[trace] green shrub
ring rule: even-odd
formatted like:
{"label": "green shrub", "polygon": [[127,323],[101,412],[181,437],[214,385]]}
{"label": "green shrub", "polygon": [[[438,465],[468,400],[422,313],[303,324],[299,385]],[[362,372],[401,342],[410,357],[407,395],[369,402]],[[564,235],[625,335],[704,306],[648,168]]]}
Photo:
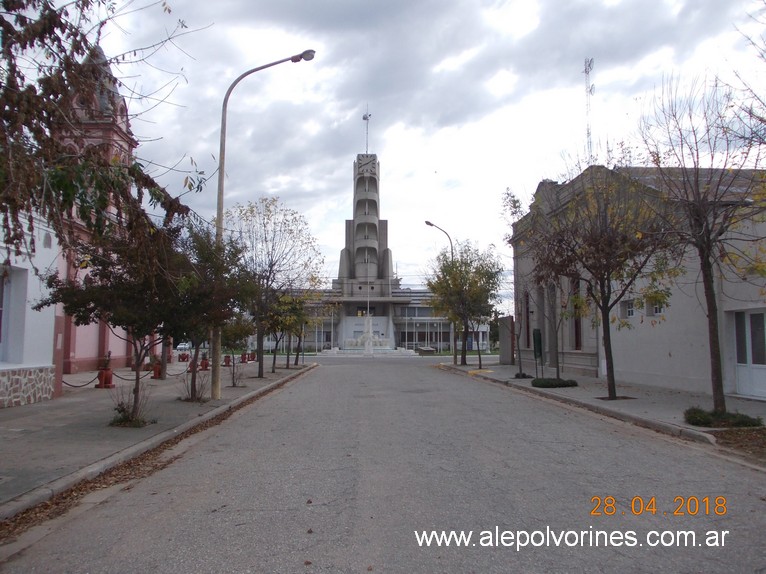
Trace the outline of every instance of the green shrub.
{"label": "green shrub", "polygon": [[702,426],[707,427],[712,426],[713,418],[711,413],[702,409],[699,407],[691,407],[684,412],[684,419],[686,423],[695,426]]}
{"label": "green shrub", "polygon": [[126,403],[121,401],[113,408],[117,413],[109,424],[111,426],[141,428],[147,425],[147,422],[142,417],[132,418],[131,415],[132,408],[130,403]]}
{"label": "green shrub", "polygon": [[736,412],[734,413],[724,413],[724,419],[727,423],[726,426],[735,427],[754,427],[763,426],[763,421],[761,417],[754,417],[741,413]]}
{"label": "green shrub", "polygon": [[553,378],[536,378],[538,379],[533,379],[531,383],[533,387],[542,388],[552,388],[573,387],[577,386],[577,382],[573,380],[568,380]]}
{"label": "green shrub", "polygon": [[754,417],[738,412],[732,413],[728,412],[718,413],[711,411],[706,411],[698,407],[691,407],[684,412],[684,420],[689,424],[694,426],[715,427],[729,427],[733,428],[750,427],[758,427],[763,425],[763,421],[761,417]]}

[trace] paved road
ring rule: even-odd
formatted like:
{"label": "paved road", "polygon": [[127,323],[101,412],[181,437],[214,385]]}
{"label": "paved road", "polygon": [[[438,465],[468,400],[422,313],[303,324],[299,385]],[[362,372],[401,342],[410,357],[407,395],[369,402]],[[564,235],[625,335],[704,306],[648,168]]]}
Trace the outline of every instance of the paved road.
{"label": "paved road", "polygon": [[[517,393],[507,388],[439,371],[420,359],[360,359],[325,359],[322,366],[192,441],[174,464],[62,522],[50,534],[0,567],[0,572],[243,572],[313,573],[320,572],[761,572],[766,566],[763,538],[766,504],[766,475],[715,455],[712,450]],[[419,547],[414,531],[473,531],[468,547]],[[678,540],[677,531],[694,531],[697,545],[705,542],[708,531],[718,533],[718,547],[649,547],[649,543]],[[693,496],[701,502],[696,515],[672,516],[683,496],[685,510],[696,510]],[[527,546],[515,549],[525,538],[524,530],[532,537]],[[620,546],[604,546],[606,537]]]}

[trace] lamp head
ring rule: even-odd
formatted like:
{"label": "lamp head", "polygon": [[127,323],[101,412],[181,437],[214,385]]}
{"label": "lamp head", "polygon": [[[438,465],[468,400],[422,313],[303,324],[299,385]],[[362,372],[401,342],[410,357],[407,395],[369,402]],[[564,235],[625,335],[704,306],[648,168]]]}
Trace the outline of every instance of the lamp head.
{"label": "lamp head", "polygon": [[302,61],[302,60],[309,61],[313,59],[315,55],[315,50],[305,50],[305,51],[292,57],[291,61],[296,63]]}

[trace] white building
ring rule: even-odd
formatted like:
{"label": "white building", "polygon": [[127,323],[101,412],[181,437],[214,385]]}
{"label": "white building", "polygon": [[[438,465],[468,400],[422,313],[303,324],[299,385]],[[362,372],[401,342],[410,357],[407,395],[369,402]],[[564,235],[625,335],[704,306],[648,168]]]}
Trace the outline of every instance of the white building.
{"label": "white building", "polygon": [[[0,407],[17,406],[58,396],[62,393],[63,375],[96,369],[109,353],[114,366],[131,365],[131,346],[120,333],[115,334],[103,323],[80,326],[57,305],[35,311],[31,307],[42,298],[44,286],[37,272],[58,271],[60,277],[73,277],[78,268],[77,262],[70,260],[62,253],[54,233],[45,221],[35,218],[35,250],[18,256],[12,255],[0,268]],[[94,113],[78,110],[79,123],[69,124],[70,132],[61,134],[62,141],[68,145],[67,155],[77,155],[75,141],[82,139],[83,145],[108,144],[105,150],[109,157],[129,158],[137,144],[131,132],[125,99],[119,94],[117,82],[100,47],[89,60],[101,74],[101,90],[96,90],[89,99],[83,98],[79,100]],[[76,232],[83,236],[89,235],[84,225],[75,225]],[[27,245],[31,244],[31,237],[27,237]]]}
{"label": "white building", "polygon": [[[54,362],[54,332],[57,319],[55,307],[49,307],[37,312],[31,307],[44,296],[44,284],[34,271],[55,271],[59,264],[59,247],[54,234],[43,221],[37,220],[34,225],[35,249],[33,254],[13,255],[0,268],[0,408],[22,405],[52,398],[61,393],[61,383],[56,380]],[[63,341],[58,341],[59,348]]]}
{"label": "white building", "polygon": [[[711,394],[710,359],[706,307],[695,254],[688,252],[683,264],[684,274],[673,283],[669,305],[662,308],[627,297],[614,310],[614,320],[633,327],[619,329],[613,325],[611,331],[616,380],[685,390]],[[539,338],[543,365],[554,365],[556,352],[564,376],[582,375],[605,377],[605,368],[600,326],[590,317],[565,317],[559,329],[556,324],[562,317],[561,303],[567,296],[560,296],[563,289],[579,291],[581,287],[576,281],[562,278],[553,298],[543,287],[530,281],[534,264],[525,246],[525,237],[534,232],[527,215],[514,225],[513,235],[516,323],[519,330],[522,359],[529,364],[534,361],[534,341],[536,334]],[[722,266],[716,278],[725,393],[766,399],[766,291],[755,275],[742,278]],[[536,194],[564,197],[571,192],[572,182],[561,184],[546,180],[539,184]],[[658,180],[645,168],[623,168],[649,188]],[[748,235],[766,238],[766,224],[762,219],[749,221]]]}

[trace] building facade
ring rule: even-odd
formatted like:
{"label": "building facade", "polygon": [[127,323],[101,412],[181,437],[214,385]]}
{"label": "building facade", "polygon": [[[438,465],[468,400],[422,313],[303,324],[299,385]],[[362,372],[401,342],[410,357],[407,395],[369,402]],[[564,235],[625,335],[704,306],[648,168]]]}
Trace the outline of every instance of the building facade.
{"label": "building facade", "polygon": [[[303,340],[305,349],[335,352],[411,352],[420,348],[431,348],[438,352],[452,351],[454,327],[446,317],[436,315],[431,304],[431,294],[428,289],[402,288],[400,279],[394,274],[393,255],[388,245],[388,221],[381,218],[380,203],[380,164],[376,154],[357,154],[352,170],[353,208],[352,219],[345,221],[345,242],[340,254],[338,277],[332,281],[332,288],[323,292],[313,326],[309,326]],[[481,325],[470,335],[469,349],[488,349],[488,325]]]}
{"label": "building facade", "polygon": [[[630,294],[613,309],[611,336],[616,380],[711,394],[708,324],[698,261],[693,253],[687,252],[680,264],[683,274],[672,282],[669,304],[660,306]],[[528,215],[514,224],[512,242],[514,250],[515,321],[522,360],[528,365],[534,364],[536,338],[540,364],[548,366],[559,365],[564,376],[582,375],[605,378],[606,370],[600,326],[592,315],[578,317],[573,308],[572,294],[584,295],[584,286],[577,279],[561,277],[556,284],[540,285],[531,280],[535,264],[525,239],[535,232]],[[726,266],[718,266],[716,284],[725,393],[766,399],[766,292],[756,276],[742,277]],[[545,180],[538,185],[534,200],[544,209],[552,208],[545,195],[561,198],[573,193],[571,181],[563,184]],[[637,179],[650,190],[659,188],[657,176],[645,168],[622,168],[626,175]],[[761,218],[746,222],[749,237],[766,237],[766,224]]]}
{"label": "building facade", "polygon": [[[64,140],[69,142],[73,154],[79,153],[78,146],[98,146],[106,156],[127,165],[131,162],[134,151],[138,144],[131,132],[126,101],[119,93],[117,82],[102,50],[98,47],[93,55],[84,62],[94,66],[101,83],[90,99],[79,98],[82,108],[78,110],[79,124],[70,127],[72,132],[63,136]],[[132,365],[131,346],[122,332],[115,333],[103,322],[77,326],[59,305],[56,310],[57,316],[57,330],[54,336],[61,343],[56,346],[57,355],[55,359],[58,379],[64,375],[97,369],[110,352],[112,367],[122,367]],[[79,262],[72,259],[72,253],[63,253],[59,260],[59,275],[73,278],[80,272]],[[79,229],[80,238],[88,239],[89,233],[82,224]]]}
{"label": "building facade", "polygon": [[[95,370],[110,352],[113,366],[127,366],[131,360],[130,346],[122,334],[115,334],[103,323],[79,326],[57,306],[36,311],[31,307],[45,296],[41,274],[57,271],[61,277],[72,277],[78,272],[79,262],[64,250],[45,221],[35,220],[35,250],[18,256],[12,255],[0,269],[0,407],[18,406],[59,396],[63,391],[63,381],[66,374]],[[137,144],[130,130],[126,103],[117,90],[117,83],[102,51],[98,48],[93,57],[85,61],[96,67],[102,83],[91,99],[80,98],[79,123],[71,125],[58,137],[73,155],[79,154],[78,146],[100,146],[108,156],[128,163]],[[76,232],[87,238],[88,231],[81,224]]]}
{"label": "building facade", "polygon": [[18,406],[52,398],[61,392],[60,378],[56,377],[54,361],[54,346],[56,342],[54,335],[59,320],[55,308],[47,308],[37,312],[31,307],[43,297],[44,284],[37,273],[57,269],[60,261],[59,246],[54,234],[44,221],[37,219],[35,223],[35,252],[21,255],[12,254],[0,269],[0,408]]}

